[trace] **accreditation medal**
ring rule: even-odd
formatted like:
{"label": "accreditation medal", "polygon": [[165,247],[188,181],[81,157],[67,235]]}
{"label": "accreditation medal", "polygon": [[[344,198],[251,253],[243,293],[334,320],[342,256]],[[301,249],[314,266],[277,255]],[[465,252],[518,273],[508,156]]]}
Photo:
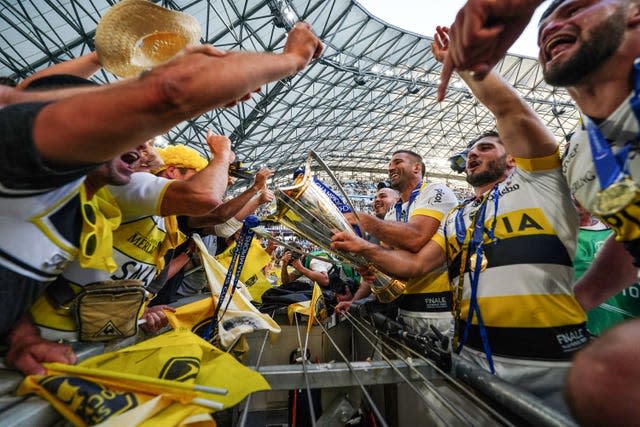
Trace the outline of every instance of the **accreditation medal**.
{"label": "accreditation medal", "polygon": [[627,176],[622,179],[601,190],[596,194],[595,205],[593,209],[594,213],[601,216],[614,214],[620,211],[633,202],[635,199],[639,189],[637,184],[630,178]]}
{"label": "accreditation medal", "polygon": [[[470,262],[469,268],[471,272],[475,272],[475,270],[477,262],[477,253],[474,252],[470,257],[469,260],[469,264]],[[480,270],[481,272],[486,270],[488,263],[486,256],[485,257],[484,253],[482,254]]]}

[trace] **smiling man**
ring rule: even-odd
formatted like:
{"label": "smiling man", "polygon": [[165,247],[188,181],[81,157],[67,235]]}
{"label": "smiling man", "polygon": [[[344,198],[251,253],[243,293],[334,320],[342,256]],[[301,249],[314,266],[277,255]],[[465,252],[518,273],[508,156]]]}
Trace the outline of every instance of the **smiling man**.
{"label": "smiling man", "polygon": [[[359,212],[360,225],[371,236],[382,242],[387,247],[402,249],[414,253],[419,251],[432,239],[445,215],[458,203],[455,194],[443,184],[425,180],[425,166],[421,156],[417,153],[409,150],[398,150],[393,153],[388,166],[388,174],[391,187],[400,195],[400,199],[388,210],[384,218]],[[422,275],[409,278],[405,291],[399,300],[399,317],[417,332],[424,333],[430,331],[430,326],[437,328],[442,334],[450,335],[452,330],[451,294],[446,267],[443,262],[439,268]],[[356,297],[360,297],[365,288],[357,290]],[[355,223],[352,215],[347,217]]]}
{"label": "smiling man", "polygon": [[[88,196],[96,192],[92,200],[97,199],[95,211],[100,213],[117,212],[119,227],[112,233],[97,233],[93,246],[100,259],[108,258],[108,266],[83,263],[84,249],[80,251],[78,259],[72,261],[47,290],[47,295],[39,298],[30,311],[32,318],[42,331],[43,337],[51,340],[66,339],[75,340],[77,336],[76,320],[69,313],[59,310],[71,303],[78,292],[87,284],[112,280],[139,279],[147,290],[150,283],[165,266],[165,254],[185,240],[178,228],[174,215],[187,214],[205,214],[219,205],[226,187],[228,166],[236,158],[230,148],[230,139],[208,132],[207,143],[214,157],[209,163],[194,150],[189,158],[178,163],[167,163],[166,168],[176,168],[176,179],[169,179],[142,172],[134,173],[144,145],[102,166],[87,176],[84,186]],[[13,349],[7,356],[8,363],[26,373],[37,372],[41,365],[31,360],[21,344],[32,339],[45,343],[26,317],[21,323],[20,334],[12,334],[11,341]],[[166,317],[162,312],[162,305],[145,309],[144,318],[154,331],[166,324]],[[114,220],[106,215],[105,223]]]}
{"label": "smiling man", "polygon": [[[636,265],[640,265],[640,200],[640,160],[638,138],[640,111],[632,105],[636,101],[640,87],[640,65],[633,63],[640,54],[640,2],[627,0],[589,1],[561,1],[555,0],[541,17],[539,29],[540,60],[545,80],[552,85],[565,87],[581,109],[583,122],[573,135],[564,160],[563,170],[577,201],[613,229],[618,242],[609,239],[593,267],[576,286],[576,293],[587,310],[603,302],[593,296],[595,287],[601,288],[598,294],[606,298],[636,281],[637,270],[622,249],[623,244]],[[602,293],[603,284],[608,292]]]}
{"label": "smiling man", "polygon": [[383,219],[386,215],[390,208],[395,205],[399,198],[399,195],[397,191],[391,188],[380,188],[376,193],[372,205],[374,211],[374,215],[378,218]]}
{"label": "smiling man", "polygon": [[[640,76],[637,60],[640,55],[640,2],[636,0],[554,0],[542,15],[539,25],[539,59],[545,80],[552,85],[565,87],[582,112],[582,122],[572,138],[563,163],[563,172],[573,195],[581,205],[612,227],[616,237],[607,241],[590,269],[575,286],[576,295],[585,309],[591,309],[637,280],[637,267],[640,263],[640,162],[638,138],[640,115],[637,105],[640,94]],[[577,355],[569,377],[567,393],[575,414],[582,425],[625,425],[637,417],[640,392],[636,379],[640,375],[635,362],[640,354],[636,337],[640,332],[640,321],[635,320],[614,328]],[[452,28],[453,42],[443,72],[443,89],[453,68],[474,70],[476,78],[486,75],[521,32],[541,0],[470,0],[460,11]],[[539,143],[533,140],[528,149],[538,149]]]}
{"label": "smiling man", "polygon": [[[468,73],[460,73],[474,94],[495,116],[498,133],[488,132],[470,142],[466,162],[467,181],[473,185],[475,196],[450,212],[433,238],[416,255],[402,250],[390,251],[344,233],[336,233],[333,243],[336,248],[363,254],[382,270],[397,277],[411,277],[429,272],[446,260],[453,292],[456,329],[454,350],[466,359],[535,394],[557,409],[566,410],[562,394],[566,374],[571,366],[571,358],[587,343],[586,316],[572,293],[572,258],[576,248],[578,219],[561,172],[558,146],[549,130],[517,91],[493,72],[483,82],[475,82]],[[447,56],[448,30],[439,26],[432,47],[435,58],[441,61]]]}
{"label": "smiling man", "polygon": [[[599,253],[593,265],[576,285],[575,291],[585,309],[590,309],[636,281],[640,262],[640,148],[638,141],[640,126],[640,63],[640,3],[636,0],[593,0],[555,1],[543,14],[539,27],[539,59],[545,79],[549,84],[565,87],[582,112],[582,122],[572,138],[562,167],[574,196],[582,205],[613,229],[617,240],[610,238]],[[640,329],[640,321],[634,320],[617,327],[605,334],[577,356],[568,379],[567,395],[578,420],[584,425],[624,425],[638,415],[637,403],[640,397],[636,379],[638,375],[636,360],[640,354],[635,337]]]}

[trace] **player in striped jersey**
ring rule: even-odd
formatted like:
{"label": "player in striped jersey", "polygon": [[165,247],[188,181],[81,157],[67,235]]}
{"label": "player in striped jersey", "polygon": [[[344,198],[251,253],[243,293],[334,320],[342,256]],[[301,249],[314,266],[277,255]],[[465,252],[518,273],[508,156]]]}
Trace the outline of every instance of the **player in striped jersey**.
{"label": "player in striped jersey", "polygon": [[[572,293],[572,259],[575,252],[579,219],[569,196],[569,189],[562,175],[558,147],[552,135],[533,111],[513,88],[493,72],[483,82],[476,82],[463,72],[463,77],[475,95],[495,115],[498,133],[486,133],[468,145],[466,166],[467,180],[474,188],[475,197],[450,212],[431,242],[415,255],[405,251],[389,251],[341,233],[334,235],[335,248],[364,254],[385,272],[401,277],[414,277],[430,271],[446,259],[454,292],[454,312],[457,322],[454,349],[464,357],[527,389],[558,409],[564,409],[562,390],[571,358],[587,341],[584,312]],[[433,45],[435,57],[442,59],[446,53],[446,30],[439,28],[436,37],[443,45]]]}

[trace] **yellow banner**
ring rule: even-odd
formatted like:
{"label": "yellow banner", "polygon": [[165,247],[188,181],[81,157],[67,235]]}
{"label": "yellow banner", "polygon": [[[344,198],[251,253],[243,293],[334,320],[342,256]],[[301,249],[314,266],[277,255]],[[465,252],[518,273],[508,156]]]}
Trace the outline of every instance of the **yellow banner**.
{"label": "yellow banner", "polygon": [[[251,298],[246,288],[240,279],[240,287],[233,295],[226,311],[222,315],[222,309],[227,307],[232,289],[227,290],[220,313],[219,324],[218,328],[221,345],[226,348],[239,339],[240,335],[258,330],[268,330],[273,334],[279,334],[281,330],[278,324],[269,316],[259,312],[251,302]],[[218,261],[207,253],[200,238],[196,236],[194,240],[200,249],[204,270],[210,284],[214,304],[217,304],[227,272]]]}
{"label": "yellow banner", "polygon": [[[116,352],[108,353],[91,358],[78,365],[79,370],[87,370],[91,375],[69,374],[64,366],[49,368],[46,376],[27,376],[19,389],[19,394],[34,392],[49,400],[56,409],[77,426],[93,425],[104,422],[115,416],[134,410],[137,418],[146,413],[148,425],[161,426],[175,426],[196,414],[206,414],[213,410],[193,404],[192,398],[196,397],[218,402],[227,408],[236,404],[250,393],[271,388],[262,376],[239,363],[230,355],[216,348],[191,332],[173,331]],[[195,384],[227,389],[227,395],[221,395],[188,390]],[[163,399],[153,399],[160,394]]]}
{"label": "yellow banner", "polygon": [[[254,276],[259,273],[262,273],[263,268],[271,262],[271,256],[267,253],[258,240],[254,238],[251,243],[247,256],[240,275],[240,280],[250,288],[250,284],[247,282]],[[237,244],[233,243],[222,253],[216,256],[216,258],[224,267],[228,269],[231,262],[233,252]]]}

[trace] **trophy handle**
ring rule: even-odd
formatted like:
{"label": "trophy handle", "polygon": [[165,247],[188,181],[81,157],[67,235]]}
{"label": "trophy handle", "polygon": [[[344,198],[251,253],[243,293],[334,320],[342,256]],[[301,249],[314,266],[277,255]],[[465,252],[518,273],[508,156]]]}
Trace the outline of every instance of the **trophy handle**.
{"label": "trophy handle", "polygon": [[403,294],[406,287],[406,284],[402,281],[391,277],[379,271],[375,272],[376,279],[371,286],[371,291],[381,303],[388,303],[393,301]]}
{"label": "trophy handle", "polygon": [[[288,186],[276,188],[275,193],[277,199],[279,194],[287,196],[292,199],[295,200],[303,193],[311,181],[312,174],[311,169],[311,154],[306,159],[303,178],[298,183]],[[280,222],[289,209],[287,205],[284,209],[278,209],[273,213],[261,218],[262,221],[267,221]]]}
{"label": "trophy handle", "polygon": [[268,239],[277,243],[281,246],[290,251],[298,253],[304,256],[307,256],[325,262],[335,265],[340,266],[344,264],[344,263],[338,260],[331,258],[321,257],[310,253],[300,249],[285,242],[275,237],[270,234],[261,226],[250,228],[257,236]]}

